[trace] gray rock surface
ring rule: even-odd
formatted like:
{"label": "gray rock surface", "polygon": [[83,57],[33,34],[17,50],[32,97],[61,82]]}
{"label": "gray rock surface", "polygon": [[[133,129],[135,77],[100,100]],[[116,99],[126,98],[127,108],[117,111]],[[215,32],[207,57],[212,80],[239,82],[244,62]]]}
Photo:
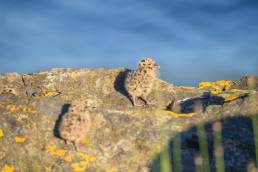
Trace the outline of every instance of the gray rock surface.
{"label": "gray rock surface", "polygon": [[[199,112],[190,117],[175,117],[165,110],[169,102],[195,96],[201,96],[206,89],[177,87],[161,80],[156,81],[151,97],[158,102],[155,106],[133,107],[124,88],[123,83],[128,69],[118,68],[120,69],[53,69],[49,71],[26,75],[12,74],[0,74],[0,128],[3,134],[0,138],[0,168],[12,167],[17,171],[82,171],[113,172],[151,171],[159,171],[159,162],[160,152],[164,144],[161,140],[162,128],[167,127],[165,139],[172,144],[175,136],[181,136],[182,164],[189,164],[183,171],[193,171],[195,167],[193,159],[198,152],[198,142],[194,129],[196,125],[203,124],[207,126],[207,137],[210,144],[209,148],[211,169],[214,169],[213,139],[211,125],[215,121],[221,121],[223,125],[223,146],[228,150],[225,150],[225,161],[226,169],[235,166],[237,170],[247,168],[248,163],[255,159],[253,135],[250,117],[258,112],[258,95],[256,91],[244,90],[249,94],[248,98],[227,103],[223,107],[216,105],[208,106],[205,112]],[[58,120],[67,110],[70,104],[85,100],[97,107],[98,113],[92,117],[92,124],[89,137],[85,138],[86,152],[77,152],[72,145],[67,145],[58,137],[57,124]],[[219,96],[226,97],[244,93],[240,91],[236,92],[225,91]],[[1,93],[4,87],[13,88],[13,93]]]}

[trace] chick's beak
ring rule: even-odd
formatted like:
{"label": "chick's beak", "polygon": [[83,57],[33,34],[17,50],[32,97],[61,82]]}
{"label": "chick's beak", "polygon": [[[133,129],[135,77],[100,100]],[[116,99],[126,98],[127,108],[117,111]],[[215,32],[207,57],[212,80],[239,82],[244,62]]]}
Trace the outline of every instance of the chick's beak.
{"label": "chick's beak", "polygon": [[154,66],[159,69],[160,69],[160,66],[159,65],[155,63]]}

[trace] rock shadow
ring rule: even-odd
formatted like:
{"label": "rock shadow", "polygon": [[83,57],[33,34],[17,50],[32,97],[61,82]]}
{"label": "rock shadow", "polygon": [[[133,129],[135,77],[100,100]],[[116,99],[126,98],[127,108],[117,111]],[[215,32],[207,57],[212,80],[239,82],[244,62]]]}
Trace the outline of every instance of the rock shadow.
{"label": "rock shadow", "polygon": [[63,116],[68,112],[71,105],[72,104],[64,104],[61,109],[61,113],[59,115],[57,120],[56,120],[53,132],[54,136],[58,138],[62,139],[60,133],[59,129],[62,119]]}
{"label": "rock shadow", "polygon": [[[207,123],[204,126],[205,133],[208,145],[209,166],[211,172],[216,172],[216,163],[214,143],[214,135],[213,124],[216,122],[220,122],[221,126],[221,137],[222,139],[221,144],[224,150],[223,159],[224,157],[224,170],[227,172],[248,172],[248,164],[256,162],[255,149],[255,143],[254,139],[258,139],[254,137],[252,122],[251,118],[240,115],[236,117],[230,117],[222,119],[218,121]],[[169,161],[172,167],[173,172],[180,171],[174,167],[176,166],[174,158],[180,156],[181,160],[180,167],[181,165],[181,171],[186,172],[192,172],[196,171],[195,159],[200,152],[200,144],[197,132],[197,126],[193,126],[193,127],[186,131],[177,134],[177,135],[170,139],[169,144],[169,153],[170,159]],[[150,172],[161,172],[161,153],[159,153],[153,160],[150,166]],[[176,138],[180,138],[181,142],[179,147],[175,148],[176,142]],[[180,155],[176,154],[176,149],[180,149]]]}
{"label": "rock shadow", "polygon": [[[177,111],[175,112],[181,113],[185,113],[185,114],[189,113],[193,113],[197,111],[200,111],[205,112],[206,110],[209,106],[218,105],[222,107],[223,109],[224,104],[228,103],[227,102],[224,97],[216,95],[214,95],[208,92],[204,92],[203,95],[196,97],[188,98],[181,101],[175,103],[173,100],[166,108],[168,110]],[[243,101],[246,98],[250,95],[247,93],[242,95],[241,95],[237,98]]]}
{"label": "rock shadow", "polygon": [[212,94],[208,92],[204,92],[203,95],[195,97],[185,99],[181,101],[177,102],[173,101],[168,105],[166,109],[169,110],[175,111],[179,113],[185,113],[185,114],[189,113],[193,113],[197,111],[200,111],[205,112],[208,106],[215,105],[220,105],[222,108],[225,102],[225,98],[221,97],[222,96],[212,95]]}
{"label": "rock shadow", "polygon": [[125,80],[128,74],[131,70],[127,69],[124,69],[126,70],[120,72],[117,76],[114,83],[114,87],[116,91],[117,91],[129,99],[130,99],[130,98],[125,88]]}

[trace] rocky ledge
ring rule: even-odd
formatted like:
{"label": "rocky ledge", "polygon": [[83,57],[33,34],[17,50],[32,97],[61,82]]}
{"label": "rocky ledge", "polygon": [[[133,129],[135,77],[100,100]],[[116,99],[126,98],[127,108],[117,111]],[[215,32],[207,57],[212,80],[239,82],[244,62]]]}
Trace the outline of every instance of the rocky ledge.
{"label": "rocky ledge", "polygon": [[[170,147],[170,162],[175,169],[176,165],[184,171],[194,171],[198,166],[197,159],[201,146],[198,140],[198,129],[203,126],[208,146],[209,167],[212,172],[216,167],[216,161],[213,131],[215,126],[221,126],[221,144],[223,148],[224,165],[226,169],[233,169],[238,171],[245,170],[255,161],[255,152],[256,120],[250,119],[256,119],[258,110],[258,94],[256,90],[226,88],[222,89],[213,96],[203,97],[205,91],[211,91],[211,87],[189,87],[175,86],[161,80],[157,80],[151,96],[157,102],[154,106],[133,107],[123,86],[123,82],[129,70],[120,68],[118,69],[54,69],[50,71],[23,75],[12,73],[0,75],[0,169],[5,172],[9,171],[52,171],[56,172],[61,171],[113,172],[160,171],[160,156],[164,146]],[[63,140],[58,137],[58,123],[60,119],[67,111],[70,105],[76,102],[86,100],[96,107],[98,111],[92,118],[90,133],[83,144],[88,148],[85,152],[79,152],[71,145],[66,145]],[[205,100],[205,107],[192,113],[188,112],[194,98],[200,99],[199,104]],[[177,148],[180,152],[180,165],[176,164],[174,153],[176,149],[174,139],[179,135],[181,141]],[[170,107],[171,102],[181,102],[181,109]],[[211,100],[214,96],[222,99],[217,99]],[[187,113],[183,112],[186,107]],[[224,100],[218,102],[215,100]]]}

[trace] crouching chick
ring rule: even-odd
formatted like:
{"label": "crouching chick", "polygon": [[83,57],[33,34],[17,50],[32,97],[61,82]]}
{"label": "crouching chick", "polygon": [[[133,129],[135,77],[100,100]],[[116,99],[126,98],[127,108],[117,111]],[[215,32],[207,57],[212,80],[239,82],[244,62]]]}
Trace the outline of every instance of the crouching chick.
{"label": "crouching chick", "polygon": [[88,107],[84,104],[75,104],[71,105],[68,111],[62,118],[60,123],[59,128],[60,137],[64,140],[66,144],[73,144],[75,147],[77,151],[85,151],[85,147],[82,145],[82,141],[86,139],[89,134],[91,126],[91,116],[93,115],[95,107]]}

